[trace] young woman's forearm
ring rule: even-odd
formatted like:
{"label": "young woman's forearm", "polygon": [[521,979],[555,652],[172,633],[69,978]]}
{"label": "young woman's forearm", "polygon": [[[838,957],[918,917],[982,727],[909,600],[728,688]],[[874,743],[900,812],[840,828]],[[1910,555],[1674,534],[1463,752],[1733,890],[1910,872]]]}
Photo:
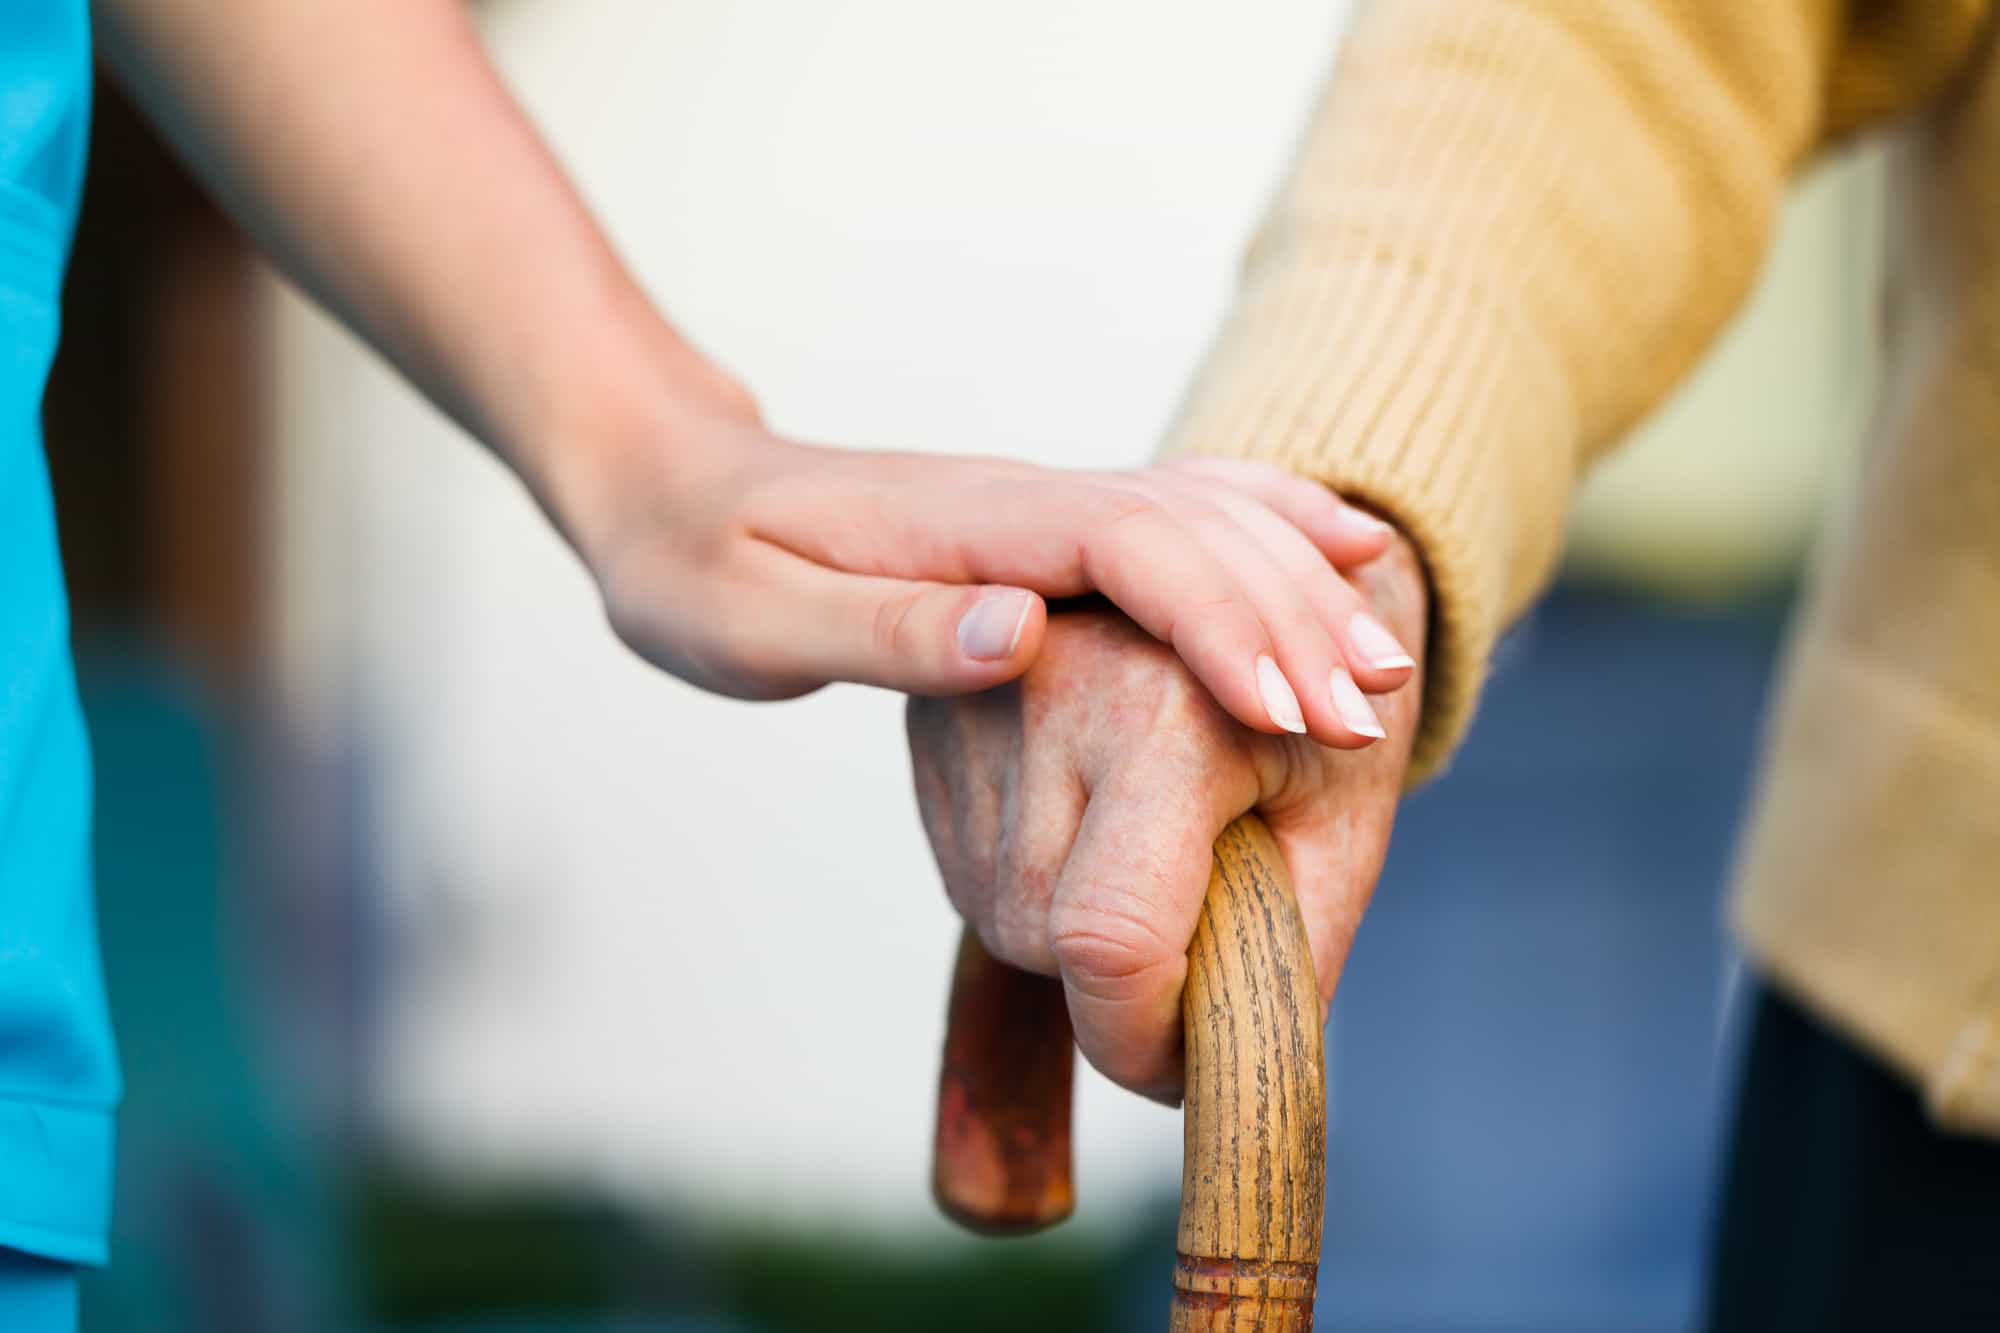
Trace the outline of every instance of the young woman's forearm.
{"label": "young woman's forearm", "polygon": [[840,678],[930,694],[984,688],[1019,675],[1038,648],[1044,596],[1099,591],[1178,649],[1236,717],[1255,728],[1307,732],[1331,745],[1365,746],[1381,733],[1357,687],[1395,689],[1415,665],[1366,614],[1335,568],[1379,554],[1389,532],[1318,487],[1267,468],[1083,477],[989,461],[817,449],[771,435],[742,391],[698,356],[655,314],[492,69],[459,0],[97,0],[104,48],[129,87],[228,208],[278,261],[445,409],[513,465],[591,567],[614,627],[649,660],[704,687],[757,698],[796,694]]}
{"label": "young woman's forearm", "polygon": [[655,382],[685,376],[691,390],[733,392],[652,311],[553,158],[495,75],[459,0],[97,0],[102,46],[124,83],[233,215],[293,278],[345,320],[453,417],[509,460],[539,492],[553,483],[538,451],[578,439],[568,415],[649,393]]}

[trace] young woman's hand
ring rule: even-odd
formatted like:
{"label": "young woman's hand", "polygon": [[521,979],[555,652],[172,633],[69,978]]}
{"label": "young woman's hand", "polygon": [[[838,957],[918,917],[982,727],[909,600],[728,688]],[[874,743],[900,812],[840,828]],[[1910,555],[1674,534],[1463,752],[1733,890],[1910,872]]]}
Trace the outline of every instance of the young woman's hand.
{"label": "young woman's hand", "polygon": [[1337,572],[1382,553],[1392,530],[1315,483],[1264,465],[1199,460],[1140,472],[1066,472],[1006,461],[851,451],[807,446],[770,434],[744,395],[711,385],[709,392],[680,395],[648,424],[574,450],[558,517],[596,574],[615,631],[641,655],[683,679],[726,695],[764,699],[797,696],[836,679],[869,683],[927,696],[981,690],[1018,677],[1038,654],[1047,617],[1042,598],[1100,593],[1174,650],[1232,717],[1261,732],[1306,732],[1327,745],[1358,748],[1382,734],[1362,691],[1385,693],[1409,679],[1415,663]]}
{"label": "young woman's hand", "polygon": [[1331,745],[1362,745],[1380,731],[1356,688],[1391,689],[1413,669],[1401,648],[1369,619],[1334,568],[1376,555],[1388,533],[1310,483],[1250,465],[1203,464],[1140,474],[1066,474],[998,462],[840,452],[788,443],[765,430],[750,402],[664,323],[493,71],[462,5],[448,0],[356,0],[315,8],[251,0],[103,0],[97,5],[107,57],[220,199],[300,283],[350,323],[435,402],[516,469],[591,564],[618,632],[641,653],[689,681],[737,696],[778,698],[844,678],[928,694],[976,690],[1017,677],[1040,647],[1047,597],[1100,592],[1173,648],[1234,718],[1263,731],[1306,731]]}

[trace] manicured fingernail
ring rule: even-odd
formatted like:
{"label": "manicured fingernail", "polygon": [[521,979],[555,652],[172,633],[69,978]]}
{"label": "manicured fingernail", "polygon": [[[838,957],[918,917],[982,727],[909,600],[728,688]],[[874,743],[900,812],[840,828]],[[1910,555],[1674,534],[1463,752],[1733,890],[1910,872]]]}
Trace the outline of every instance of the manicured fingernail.
{"label": "manicured fingernail", "polygon": [[1333,707],[1346,726],[1357,734],[1377,739],[1385,738],[1386,733],[1378,717],[1348,671],[1343,667],[1335,667],[1331,674],[1329,689]]}
{"label": "manicured fingernail", "polygon": [[1306,729],[1298,699],[1273,659],[1267,655],[1258,657],[1256,664],[1256,677],[1261,697],[1271,721],[1287,732],[1303,734]]}
{"label": "manicured fingernail", "polygon": [[1009,591],[982,599],[963,615],[957,627],[957,639],[962,651],[969,657],[982,661],[998,661],[1008,659],[1017,647],[1031,607],[1031,595],[1021,591]]}
{"label": "manicured fingernail", "polygon": [[1381,535],[1394,533],[1395,529],[1393,525],[1363,510],[1350,505],[1343,507],[1343,519],[1360,531],[1369,535]]}
{"label": "manicured fingernail", "polygon": [[1354,645],[1373,669],[1384,671],[1411,668],[1415,666],[1415,661],[1390,631],[1371,615],[1365,612],[1356,612],[1349,622],[1349,635]]}

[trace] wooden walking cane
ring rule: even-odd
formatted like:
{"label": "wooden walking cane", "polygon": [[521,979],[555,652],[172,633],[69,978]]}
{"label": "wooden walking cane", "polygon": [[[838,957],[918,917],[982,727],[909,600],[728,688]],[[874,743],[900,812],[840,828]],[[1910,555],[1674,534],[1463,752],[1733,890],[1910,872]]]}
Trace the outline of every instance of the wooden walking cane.
{"label": "wooden walking cane", "polygon": [[[1210,885],[1190,952],[1183,1007],[1186,1042],[1184,1166],[1170,1330],[1174,1333],[1310,1333],[1323,1221],[1325,1114],[1320,1008],[1309,946],[1281,857],[1263,821],[1246,814],[1216,840]],[[969,930],[962,941],[952,988],[935,1147],[934,1190],[944,1211],[967,1226],[990,1233],[1017,1234],[1061,1221],[1073,1207],[1070,1142],[1072,1034],[1060,981],[1019,972],[990,958]]]}

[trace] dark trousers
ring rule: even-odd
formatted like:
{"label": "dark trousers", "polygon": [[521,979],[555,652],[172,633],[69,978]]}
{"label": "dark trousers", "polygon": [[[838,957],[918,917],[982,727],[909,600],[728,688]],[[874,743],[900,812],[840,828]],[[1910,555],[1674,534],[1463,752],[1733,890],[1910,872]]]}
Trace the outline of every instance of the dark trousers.
{"label": "dark trousers", "polygon": [[1927,1121],[1917,1091],[1784,998],[1766,987],[1758,994],[1715,1239],[1707,1327],[1711,1333],[1947,1333],[2000,1330],[2000,1141],[1944,1134]]}

